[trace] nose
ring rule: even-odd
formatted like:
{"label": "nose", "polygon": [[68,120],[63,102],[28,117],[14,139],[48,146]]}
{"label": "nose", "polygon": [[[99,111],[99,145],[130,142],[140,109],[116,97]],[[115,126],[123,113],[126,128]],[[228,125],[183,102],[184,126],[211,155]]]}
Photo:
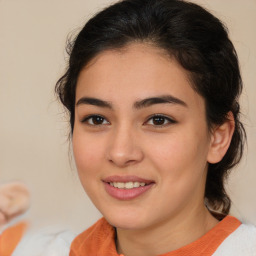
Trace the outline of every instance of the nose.
{"label": "nose", "polygon": [[144,155],[141,146],[138,141],[137,135],[131,128],[125,127],[120,127],[114,131],[110,139],[109,146],[107,150],[107,155],[108,161],[109,161],[113,164],[119,167],[124,167],[132,165],[141,162],[144,157]]}

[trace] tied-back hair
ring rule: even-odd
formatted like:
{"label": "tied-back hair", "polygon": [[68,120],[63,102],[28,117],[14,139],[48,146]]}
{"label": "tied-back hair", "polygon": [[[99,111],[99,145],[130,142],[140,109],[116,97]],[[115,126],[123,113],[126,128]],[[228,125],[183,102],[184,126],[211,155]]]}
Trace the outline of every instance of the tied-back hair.
{"label": "tied-back hair", "polygon": [[240,107],[238,100],[242,90],[242,83],[237,55],[234,47],[228,36],[227,29],[220,20],[203,8],[193,3],[180,0],[125,0],[116,3],[98,13],[87,22],[75,39],[68,44],[67,49],[69,56],[69,61],[66,73],[58,81],[55,88],[59,98],[70,114],[71,136],[74,128],[75,95],[77,80],[81,69],[100,53],[106,50],[120,49],[132,43],[145,43],[164,50],[167,56],[174,57],[179,64],[188,72],[191,84],[194,90],[205,99],[206,119],[210,132],[214,126],[223,124],[228,118],[228,113],[232,112],[235,122],[235,129],[229,149],[221,161],[215,164],[209,164],[205,192],[205,201],[210,209],[226,214],[229,212],[231,203],[230,199],[225,190],[225,181],[232,167],[239,163],[242,156],[244,143],[246,136],[244,128],[239,119]]}

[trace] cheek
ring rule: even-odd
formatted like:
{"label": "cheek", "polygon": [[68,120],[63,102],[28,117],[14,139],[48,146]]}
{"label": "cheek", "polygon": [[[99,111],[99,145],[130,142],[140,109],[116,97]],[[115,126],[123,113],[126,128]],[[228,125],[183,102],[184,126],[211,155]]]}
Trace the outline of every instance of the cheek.
{"label": "cheek", "polygon": [[165,137],[165,139],[163,140],[156,139],[150,143],[155,146],[153,148],[151,145],[149,153],[151,157],[152,163],[161,173],[176,181],[180,177],[184,177],[193,178],[195,175],[195,173],[201,174],[205,169],[207,154],[207,145],[206,140],[202,138],[204,136],[200,135],[181,131],[180,133],[173,134],[169,137]]}
{"label": "cheek", "polygon": [[85,191],[90,198],[93,202],[98,201],[94,198],[96,198],[97,192],[96,188],[98,188],[98,182],[100,179],[100,171],[102,168],[101,163],[102,165],[102,148],[89,136],[85,136],[74,131],[73,138],[72,137],[73,150],[76,166],[79,178],[82,185]]}
{"label": "cheek", "polygon": [[98,165],[102,162],[101,160],[103,152],[101,152],[102,148],[98,145],[94,139],[89,137],[90,136],[84,136],[74,131],[73,138],[72,137],[73,151],[77,169],[80,177],[87,175],[96,174],[95,170],[99,169],[98,168]]}
{"label": "cheek", "polygon": [[203,197],[205,184],[206,157],[202,157],[205,153],[205,147],[189,136],[190,137],[184,136],[177,136],[165,141],[161,144],[152,144],[155,145],[159,145],[151,149],[151,157],[152,161],[151,164],[158,173],[158,189],[164,193],[168,199],[167,205],[172,205],[172,208],[167,207],[166,211],[176,209],[176,210],[183,206],[189,202],[196,204],[197,201]]}

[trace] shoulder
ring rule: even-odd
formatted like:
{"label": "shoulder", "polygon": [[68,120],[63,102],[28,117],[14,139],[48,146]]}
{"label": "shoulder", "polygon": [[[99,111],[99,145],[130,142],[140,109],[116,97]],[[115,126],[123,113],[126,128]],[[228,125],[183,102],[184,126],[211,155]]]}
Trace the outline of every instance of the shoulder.
{"label": "shoulder", "polygon": [[223,256],[221,255],[230,256],[256,256],[256,226],[249,224],[241,224],[237,229],[226,238],[213,255],[214,256]]}
{"label": "shoulder", "polygon": [[38,231],[34,233],[30,233],[26,234],[17,247],[12,256],[19,256],[23,255],[30,256],[57,256],[55,255],[67,256],[69,255],[70,247],[71,243],[75,236],[72,232],[68,231],[62,231],[58,232],[48,229],[43,229],[45,230]]}

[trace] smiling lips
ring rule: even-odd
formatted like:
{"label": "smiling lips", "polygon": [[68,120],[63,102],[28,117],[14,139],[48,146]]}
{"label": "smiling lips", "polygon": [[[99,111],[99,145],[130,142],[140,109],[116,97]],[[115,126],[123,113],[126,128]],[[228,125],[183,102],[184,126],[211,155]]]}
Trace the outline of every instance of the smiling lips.
{"label": "smiling lips", "polygon": [[122,200],[130,200],[135,198],[143,194],[151,188],[155,182],[153,181],[143,179],[139,177],[133,176],[111,176],[103,180],[105,187],[107,193],[111,196],[117,199]]}
{"label": "smiling lips", "polygon": [[143,182],[133,182],[129,181],[131,182],[110,182],[109,184],[114,187],[116,188],[123,189],[130,189],[137,188],[143,186],[144,186],[147,184]]}

